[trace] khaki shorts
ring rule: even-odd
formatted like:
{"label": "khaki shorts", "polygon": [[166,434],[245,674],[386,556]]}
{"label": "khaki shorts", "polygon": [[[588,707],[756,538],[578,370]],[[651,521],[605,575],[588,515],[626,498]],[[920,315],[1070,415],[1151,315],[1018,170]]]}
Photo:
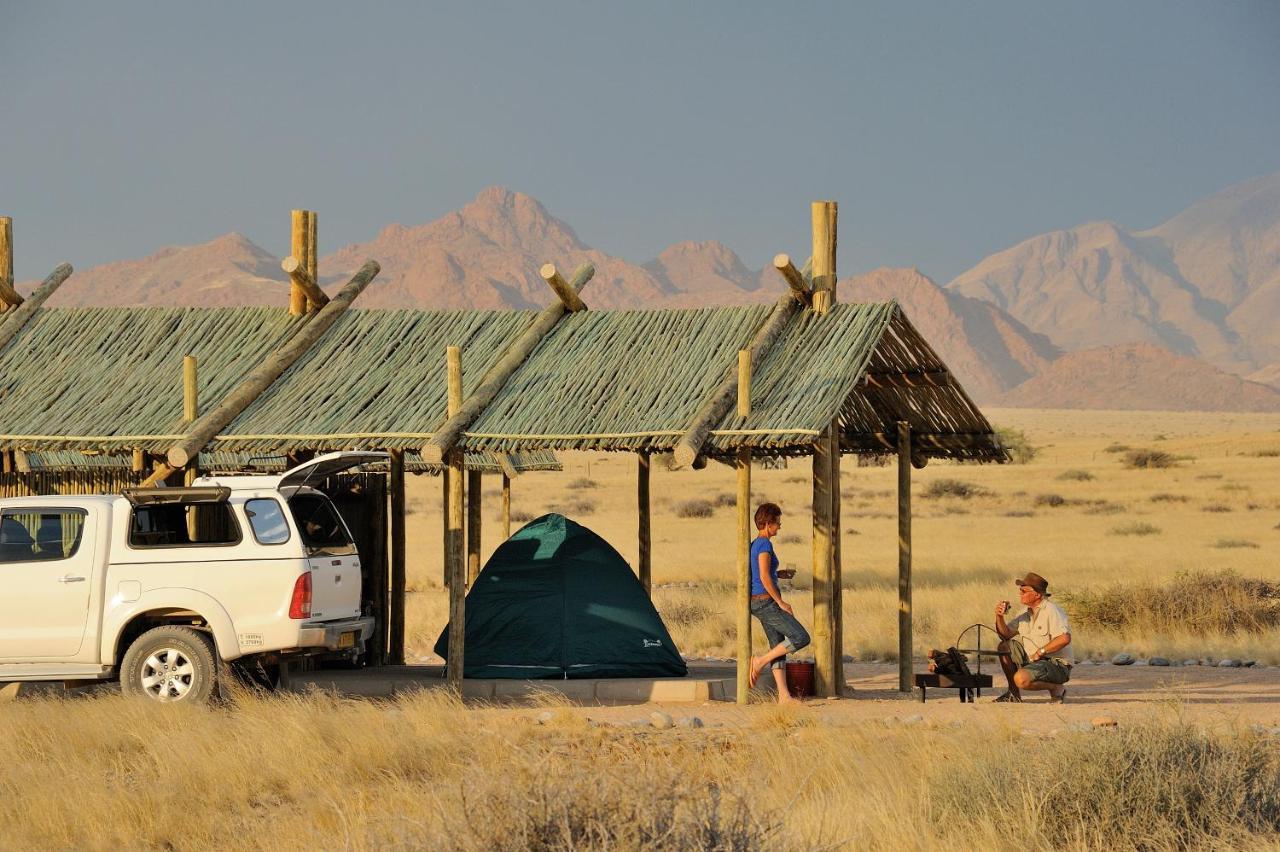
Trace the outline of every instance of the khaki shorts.
{"label": "khaki shorts", "polygon": [[1054,658],[1044,658],[1034,661],[1030,660],[1022,643],[1016,639],[1010,639],[1008,643],[1011,658],[1019,668],[1027,670],[1032,676],[1034,680],[1047,683],[1064,684],[1069,682],[1071,667]]}

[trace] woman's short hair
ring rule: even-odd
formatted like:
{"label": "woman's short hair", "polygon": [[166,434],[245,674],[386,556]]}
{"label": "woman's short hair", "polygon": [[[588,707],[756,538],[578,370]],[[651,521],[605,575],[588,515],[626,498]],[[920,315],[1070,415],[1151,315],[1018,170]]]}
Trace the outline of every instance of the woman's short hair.
{"label": "woman's short hair", "polygon": [[760,505],[757,509],[754,516],[754,522],[757,529],[762,529],[769,523],[779,521],[782,513],[781,509],[776,503],[767,502]]}

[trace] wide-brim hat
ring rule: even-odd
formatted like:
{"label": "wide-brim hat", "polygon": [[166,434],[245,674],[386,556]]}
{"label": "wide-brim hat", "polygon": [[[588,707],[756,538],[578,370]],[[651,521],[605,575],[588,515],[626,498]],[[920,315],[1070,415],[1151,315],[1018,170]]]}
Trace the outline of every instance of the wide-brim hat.
{"label": "wide-brim hat", "polygon": [[1025,576],[1014,580],[1015,585],[1031,587],[1043,596],[1048,596],[1047,588],[1049,583],[1044,577],[1032,572],[1027,572]]}

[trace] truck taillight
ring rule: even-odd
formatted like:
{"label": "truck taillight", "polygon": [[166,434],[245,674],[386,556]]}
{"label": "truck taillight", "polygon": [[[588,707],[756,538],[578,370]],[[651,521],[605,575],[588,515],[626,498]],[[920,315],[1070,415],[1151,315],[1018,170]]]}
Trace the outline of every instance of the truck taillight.
{"label": "truck taillight", "polygon": [[311,617],[312,593],[312,579],[309,571],[300,575],[295,582],[290,604],[289,615],[290,619],[305,619]]}

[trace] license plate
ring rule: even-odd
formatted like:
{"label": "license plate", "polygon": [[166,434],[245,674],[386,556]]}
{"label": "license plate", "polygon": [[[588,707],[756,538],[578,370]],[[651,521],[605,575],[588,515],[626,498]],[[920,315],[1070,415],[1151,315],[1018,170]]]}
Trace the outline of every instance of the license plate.
{"label": "license plate", "polygon": [[338,641],[338,648],[351,648],[355,646],[356,638],[356,632],[352,631],[340,633]]}

